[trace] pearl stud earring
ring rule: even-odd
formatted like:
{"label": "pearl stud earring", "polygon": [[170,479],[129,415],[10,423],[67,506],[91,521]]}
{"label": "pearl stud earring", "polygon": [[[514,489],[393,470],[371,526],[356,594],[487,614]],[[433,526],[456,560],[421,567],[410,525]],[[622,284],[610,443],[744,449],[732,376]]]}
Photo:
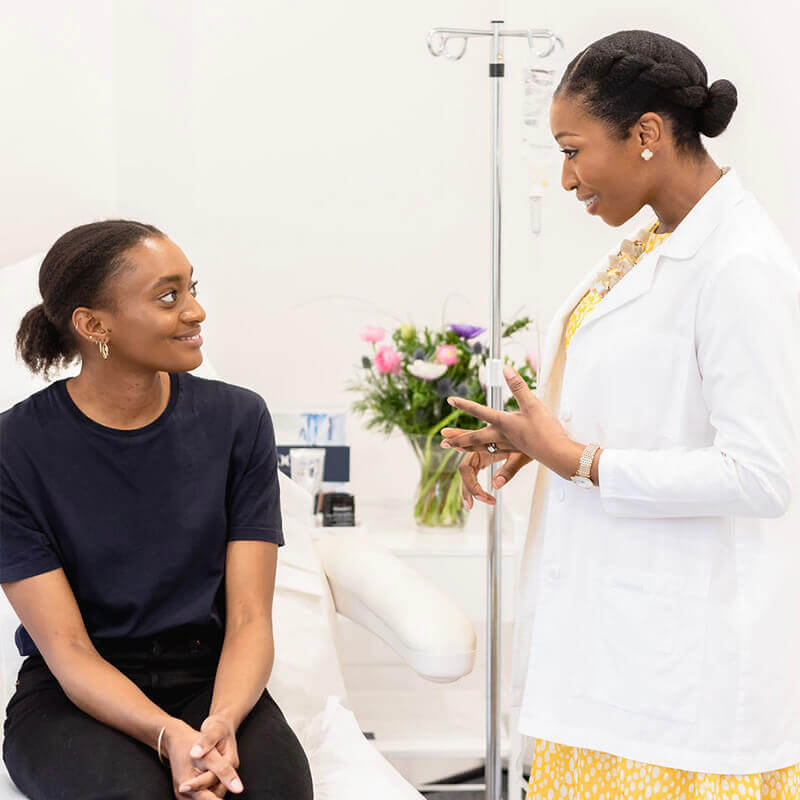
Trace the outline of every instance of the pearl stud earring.
{"label": "pearl stud earring", "polygon": [[645,161],[649,161],[653,156],[654,154],[648,147],[641,152],[641,156]]}

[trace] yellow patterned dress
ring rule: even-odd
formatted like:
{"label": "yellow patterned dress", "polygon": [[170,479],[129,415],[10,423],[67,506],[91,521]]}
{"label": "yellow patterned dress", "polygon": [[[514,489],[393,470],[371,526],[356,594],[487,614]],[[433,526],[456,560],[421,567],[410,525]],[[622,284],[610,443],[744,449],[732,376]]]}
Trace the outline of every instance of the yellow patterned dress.
{"label": "yellow patterned dress", "polygon": [[[637,761],[613,754],[543,740],[534,739],[534,751],[526,800],[800,800],[800,764],[770,772],[730,775],[690,772]],[[571,315],[565,334],[565,347],[588,314],[602,300],[602,296],[592,289],[584,296]],[[656,234],[657,222],[648,228],[649,238],[644,244],[644,253],[651,252],[671,234]]]}

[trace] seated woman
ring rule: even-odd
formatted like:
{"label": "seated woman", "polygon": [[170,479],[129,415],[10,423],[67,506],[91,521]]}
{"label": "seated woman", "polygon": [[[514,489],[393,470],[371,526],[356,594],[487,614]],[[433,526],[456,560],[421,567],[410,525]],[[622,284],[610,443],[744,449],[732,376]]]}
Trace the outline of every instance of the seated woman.
{"label": "seated woman", "polygon": [[183,252],[156,227],[115,219],[81,226],[61,236],[45,257],[38,277],[43,303],[24,315],[17,336],[18,352],[32,371],[43,373],[81,357],[80,375],[56,381],[0,415],[0,582],[22,623],[14,638],[24,661],[7,711],[3,757],[15,785],[32,800],[215,799],[229,791],[246,798],[308,800],[313,794],[309,765],[300,744],[266,688],[274,656],[271,615],[278,546],[283,545],[274,432],[264,399],[250,390],[185,374],[202,363],[200,328],[206,314],[197,301],[193,269]]}

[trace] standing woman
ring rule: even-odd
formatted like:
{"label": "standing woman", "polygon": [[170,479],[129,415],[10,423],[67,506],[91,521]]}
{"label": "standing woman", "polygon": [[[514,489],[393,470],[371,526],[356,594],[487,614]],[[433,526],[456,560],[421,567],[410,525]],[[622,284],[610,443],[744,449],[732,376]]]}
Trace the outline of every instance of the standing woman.
{"label": "standing woman", "polygon": [[252,391],[186,374],[202,363],[200,329],[206,314],[197,301],[193,270],[182,251],[156,227],[115,219],[81,226],[61,236],[45,257],[38,277],[43,303],[24,315],[17,336],[18,351],[32,371],[45,373],[80,356],[82,370],[76,378],[58,380],[0,415],[0,583],[22,623],[14,638],[24,661],[6,714],[3,759],[14,782],[31,800],[165,800],[175,797],[211,800],[228,792],[258,800],[313,797],[306,754],[266,688],[274,654],[271,614],[278,547],[283,544],[273,427],[263,399]]}
{"label": "standing woman", "polygon": [[506,461],[493,483],[497,489],[531,459],[539,462],[529,529],[522,560],[514,638],[513,699],[521,733],[534,738],[528,798],[693,799],[800,798],[800,273],[780,234],[733,170],[718,167],[699,139],[725,130],[738,101],[733,84],[721,79],[709,85],[700,58],[678,42],[646,31],[623,31],[598,40],[570,62],[553,98],[550,127],[564,154],[562,184],[592,213],[616,228],[650,205],[656,218],[598,263],[571,292],[549,325],[536,397],[511,369],[505,375],[522,408],[518,413],[496,412],[454,397],[450,403],[490,423],[477,433],[445,429],[445,444],[468,451],[462,464],[465,503],[495,501],[478,485],[477,472],[493,461]]}

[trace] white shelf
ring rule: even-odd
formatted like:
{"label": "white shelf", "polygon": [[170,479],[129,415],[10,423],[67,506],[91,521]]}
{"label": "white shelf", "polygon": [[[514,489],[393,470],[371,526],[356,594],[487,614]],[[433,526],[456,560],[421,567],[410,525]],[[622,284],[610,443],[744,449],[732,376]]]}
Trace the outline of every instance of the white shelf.
{"label": "white shelf", "polygon": [[[452,690],[433,693],[400,691],[355,691],[350,693],[350,702],[362,730],[375,733],[374,745],[388,758],[460,759],[483,759],[486,751],[485,738],[484,697],[482,692],[475,690]],[[507,758],[509,746],[507,731],[503,730],[501,738],[501,752]]]}
{"label": "white shelf", "polygon": [[[464,529],[436,528],[426,528],[417,526],[413,518],[412,499],[407,500],[392,500],[384,501],[368,500],[359,502],[356,509],[357,526],[319,528],[320,533],[332,534],[356,531],[373,536],[381,544],[400,556],[436,556],[469,557],[485,555],[487,546],[488,506],[477,501],[472,511],[468,513]],[[504,509],[502,522],[503,534],[501,546],[504,555],[516,552],[515,531],[521,530],[522,520],[519,515]]]}

